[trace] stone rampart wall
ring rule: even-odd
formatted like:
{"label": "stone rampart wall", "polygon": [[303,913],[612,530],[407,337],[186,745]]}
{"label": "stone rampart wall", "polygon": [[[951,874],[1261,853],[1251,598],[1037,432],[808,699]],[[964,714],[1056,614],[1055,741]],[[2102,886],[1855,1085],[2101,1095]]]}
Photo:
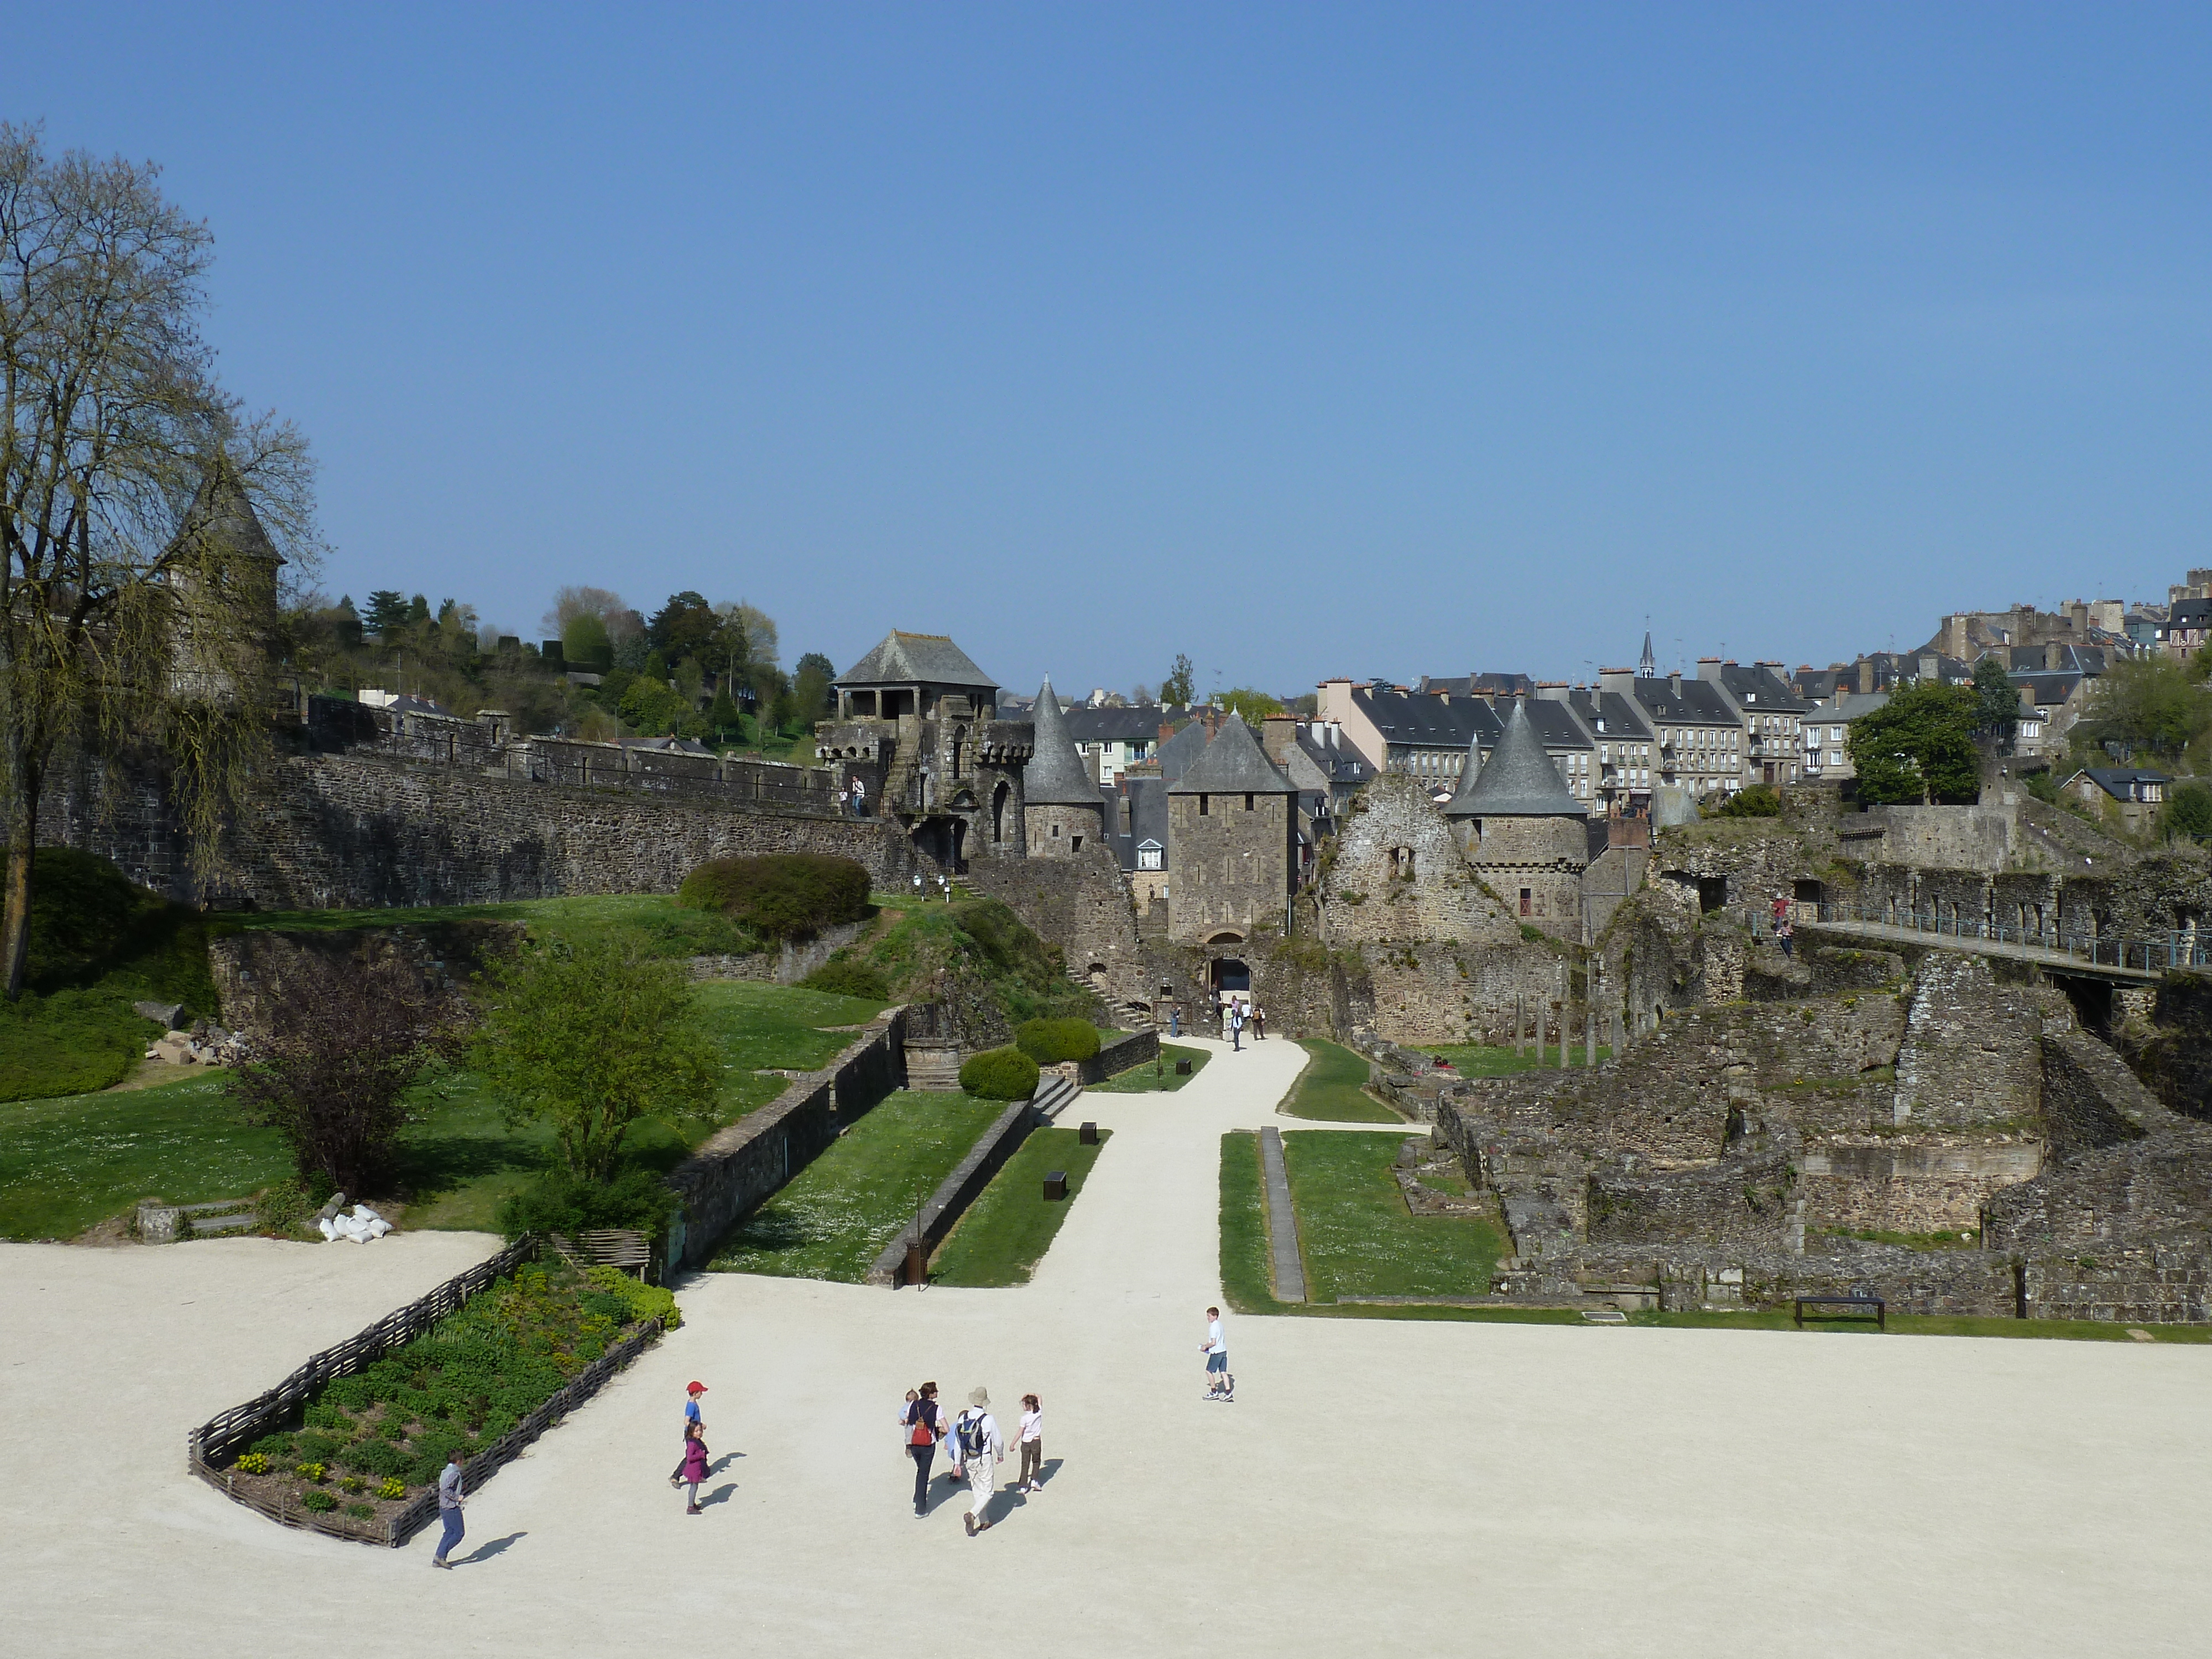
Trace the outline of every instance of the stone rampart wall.
{"label": "stone rampart wall", "polygon": [[832,1143],[848,1126],[905,1082],[903,1066],[905,1010],[890,1009],[823,1070],[794,1080],[777,1100],[714,1134],[665,1178],[681,1206],[667,1249],[671,1267],[694,1267],[704,1261],[742,1217],[771,1195]]}
{"label": "stone rampart wall", "polygon": [[974,861],[961,878],[970,889],[1000,900],[1048,945],[1060,950],[1067,972],[1105,1000],[1117,1017],[1127,1020],[1148,1019],[1158,991],[1146,967],[1132,902],[1114,856],[1101,845],[1089,844],[1078,854],[1046,860],[1000,859]]}

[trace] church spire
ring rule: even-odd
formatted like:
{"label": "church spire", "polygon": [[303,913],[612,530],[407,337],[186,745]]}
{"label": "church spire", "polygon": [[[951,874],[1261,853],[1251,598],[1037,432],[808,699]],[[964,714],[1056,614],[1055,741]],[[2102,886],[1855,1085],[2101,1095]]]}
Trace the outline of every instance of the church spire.
{"label": "church spire", "polygon": [[1642,653],[1638,671],[1638,677],[1644,678],[1656,678],[1656,665],[1651,635],[1648,629],[1644,636]]}

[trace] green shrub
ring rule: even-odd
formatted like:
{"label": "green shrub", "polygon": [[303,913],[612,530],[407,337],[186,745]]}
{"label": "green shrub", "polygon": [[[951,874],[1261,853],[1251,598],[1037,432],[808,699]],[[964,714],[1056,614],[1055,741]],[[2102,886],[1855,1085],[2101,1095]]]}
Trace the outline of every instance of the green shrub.
{"label": "green shrub", "polygon": [[252,1443],[249,1450],[278,1464],[291,1461],[294,1455],[294,1438],[292,1435],[280,1432],[264,1437]]}
{"label": "green shrub", "polygon": [[604,1292],[620,1298],[626,1306],[626,1315],[618,1323],[657,1322],[667,1331],[680,1328],[681,1317],[673,1292],[659,1286],[647,1285],[613,1267],[596,1267],[586,1270],[586,1279]]}
{"label": "green shrub", "polygon": [[349,1413],[336,1401],[327,1396],[309,1407],[303,1414],[303,1421],[307,1428],[337,1431],[349,1436],[355,1426]]}
{"label": "green shrub", "polygon": [[318,1461],[302,1462],[295,1467],[295,1473],[300,1478],[313,1483],[320,1484],[327,1478],[328,1469],[326,1463]]}
{"label": "green shrub", "polygon": [[236,1461],[236,1467],[240,1472],[256,1475],[265,1474],[270,1466],[269,1457],[262,1453],[251,1451],[240,1455]]}
{"label": "green shrub", "polygon": [[1089,1021],[1079,1018],[1034,1018],[1016,1027],[1015,1045],[1039,1066],[1086,1060],[1096,1056],[1101,1048],[1097,1030]]}
{"label": "green shrub", "polygon": [[371,1505],[366,1504],[357,1503],[347,1506],[345,1513],[350,1517],[363,1520],[371,1519],[374,1512]]}
{"label": "green shrub", "polygon": [[656,1241],[665,1234],[675,1201],[674,1195],[653,1170],[633,1168],[605,1182],[596,1182],[562,1169],[553,1169],[501,1202],[495,1224],[512,1240],[530,1232],[568,1235],[585,1229],[625,1229],[642,1231]]}
{"label": "green shrub", "polygon": [[331,1494],[325,1491],[314,1490],[304,1493],[301,1500],[302,1508],[315,1513],[327,1513],[337,1509],[337,1499]]}
{"label": "green shrub", "polygon": [[963,1066],[958,1077],[963,1090],[976,1098],[1012,1101],[1030,1098],[1036,1091],[1040,1073],[1037,1063],[1018,1048],[1010,1047],[985,1051],[970,1057]]}
{"label": "green shrub", "polygon": [[325,1433],[310,1431],[302,1432],[295,1437],[295,1455],[303,1460],[318,1463],[327,1462],[337,1451],[343,1443],[339,1438]]}
{"label": "green shrub", "polygon": [[1771,786],[1762,783],[1751,785],[1729,796],[1711,816],[1734,818],[1776,817],[1782,813],[1783,804],[1779,793]]}
{"label": "green shrub", "polygon": [[785,854],[713,860],[695,869],[679,888],[678,902],[693,908],[720,912],[767,938],[779,940],[812,938],[826,927],[862,919],[868,912],[869,877],[866,868],[853,860],[823,854]]}
{"label": "green shrub", "polygon": [[368,1438],[347,1447],[340,1455],[340,1461],[345,1467],[366,1475],[389,1477],[402,1474],[413,1461],[397,1446],[382,1438]]}
{"label": "green shrub", "polygon": [[359,1494],[366,1489],[366,1482],[358,1476],[348,1475],[341,1478],[338,1483],[341,1489],[349,1494]]}
{"label": "green shrub", "polygon": [[799,982],[805,988],[880,1002],[890,1000],[890,992],[887,979],[880,970],[841,954]]}
{"label": "green shrub", "polygon": [[407,1490],[404,1481],[397,1478],[390,1478],[382,1481],[378,1487],[378,1497],[384,1501],[395,1501],[404,1498]]}

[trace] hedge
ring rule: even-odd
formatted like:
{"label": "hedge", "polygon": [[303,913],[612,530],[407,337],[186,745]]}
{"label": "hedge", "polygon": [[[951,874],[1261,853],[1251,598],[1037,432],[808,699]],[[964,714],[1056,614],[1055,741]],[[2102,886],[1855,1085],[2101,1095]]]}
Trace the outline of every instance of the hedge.
{"label": "hedge", "polygon": [[1010,1101],[1030,1098],[1035,1094],[1040,1074],[1038,1064],[1018,1048],[1009,1047],[984,1051],[971,1057],[963,1064],[958,1078],[963,1091],[977,1098]]}
{"label": "hedge", "polygon": [[1039,1066],[1090,1060],[1099,1052],[1100,1043],[1097,1029],[1089,1021],[1076,1018],[1031,1019],[1015,1029],[1016,1047]]}
{"label": "hedge", "polygon": [[865,867],[853,860],[826,854],[781,854],[714,860],[694,869],[679,888],[678,902],[689,908],[722,913],[769,939],[780,940],[811,938],[830,927],[863,919],[868,913],[869,876]]}
{"label": "hedge", "polygon": [[882,971],[841,954],[799,982],[804,988],[881,1002],[890,1000],[888,980]]}

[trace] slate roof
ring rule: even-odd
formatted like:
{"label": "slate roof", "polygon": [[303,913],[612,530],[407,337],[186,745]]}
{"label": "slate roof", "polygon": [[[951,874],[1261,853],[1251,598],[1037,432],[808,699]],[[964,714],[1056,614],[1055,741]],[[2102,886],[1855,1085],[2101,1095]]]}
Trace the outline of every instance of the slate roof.
{"label": "slate roof", "polygon": [[835,683],[840,689],[925,684],[965,690],[997,690],[997,685],[947,636],[893,631]]}
{"label": "slate roof", "polygon": [[1445,809],[1447,817],[1546,816],[1585,817],[1588,810],[1569,793],[1530,716],[1528,699],[1516,700],[1492,757],[1470,784],[1465,780]]}
{"label": "slate roof", "polygon": [[2212,628],[2212,599],[2188,598],[2174,602],[2169,609],[2166,620],[2166,626],[2170,629],[2199,629]]}
{"label": "slate roof", "polygon": [[1788,684],[1763,665],[1723,664],[1721,669],[1721,683],[1730,696],[1748,710],[1761,713],[1804,713],[1812,702],[1792,690]]}
{"label": "slate roof", "polygon": [[1635,699],[1650,722],[1741,725],[1740,718],[1715,685],[1685,677],[1678,696],[1673,690],[1670,678],[1638,678],[1633,682]]}
{"label": "slate roof", "polygon": [[1579,688],[1570,696],[1577,713],[1601,741],[1645,740],[1655,735],[1640,711],[1631,700],[1617,692]]}
{"label": "slate roof", "polygon": [[1525,672],[1491,672],[1457,677],[1421,676],[1416,690],[1422,693],[1446,692],[1453,696],[1527,696],[1534,694],[1534,683]]}
{"label": "slate roof", "polygon": [[1174,721],[1176,711],[1152,705],[1097,708],[1079,704],[1062,709],[1062,719],[1071,739],[1077,743],[1113,742],[1151,744],[1158,739],[1159,726]]}
{"label": "slate roof", "polygon": [[1547,749],[1589,749],[1592,742],[1577,719],[1569,702],[1534,697],[1516,700],[1518,706],[1526,709],[1530,722]]}
{"label": "slate roof", "polygon": [[1024,769],[1023,799],[1025,805],[1093,805],[1098,800],[1099,784],[1088,770],[1068,734],[1060,708],[1048,678],[1042,687],[1032,712],[1034,732],[1032,753]]}
{"label": "slate roof", "polygon": [[2131,785],[2163,785],[2172,781],[2167,775],[2153,770],[2126,768],[2085,768],[2065,781],[2068,786],[2085,775],[2116,799],[2133,803],[2139,800],[2130,791]]}
{"label": "slate roof", "polygon": [[2015,687],[2027,686],[2039,708],[2049,708],[2063,705],[2072,699],[2080,687],[2083,678],[2080,673],[2064,671],[2039,671],[2015,673],[2009,676]]}
{"label": "slate roof", "polygon": [[1169,788],[1170,794],[1297,793],[1296,787],[1267,757],[1257,738],[1239,716],[1232,713],[1224,718],[1215,738]]}
{"label": "slate roof", "polygon": [[213,549],[279,565],[286,563],[269,538],[242,489],[227,471],[220,471],[202,483],[187,513],[186,524],[205,526],[206,542]]}
{"label": "slate roof", "polygon": [[1131,827],[1120,848],[1125,871],[1136,869],[1136,854],[1146,841],[1157,843],[1162,850],[1162,870],[1167,868],[1169,841],[1168,787],[1160,778],[1125,776],[1121,782],[1130,805]]}
{"label": "slate roof", "polygon": [[1160,745],[1155,756],[1163,781],[1171,785],[1196,761],[1208,745],[1210,740],[1206,726],[1194,719]]}
{"label": "slate roof", "polygon": [[1491,704],[1479,698],[1408,692],[1386,688],[1353,689],[1354,705],[1366,714],[1387,743],[1400,745],[1459,749],[1479,733],[1493,744],[1503,728]]}

